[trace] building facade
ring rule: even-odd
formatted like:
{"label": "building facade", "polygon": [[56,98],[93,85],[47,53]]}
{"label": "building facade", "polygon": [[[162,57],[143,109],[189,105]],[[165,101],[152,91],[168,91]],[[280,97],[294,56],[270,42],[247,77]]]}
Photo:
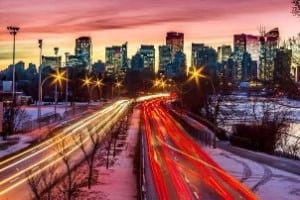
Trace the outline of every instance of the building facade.
{"label": "building facade", "polygon": [[158,72],[164,74],[167,67],[172,62],[171,51],[170,47],[167,45],[160,45],[159,48],[159,67]]}
{"label": "building facade", "polygon": [[183,33],[173,32],[168,32],[166,38],[166,45],[170,47],[171,51],[171,57],[173,61],[175,54],[175,53],[180,51],[183,52],[184,46],[184,35]]}
{"label": "building facade", "polygon": [[139,52],[143,59],[143,67],[144,69],[154,73],[155,71],[155,50],[154,45],[141,45]]}
{"label": "building facade", "polygon": [[76,39],[75,43],[75,56],[76,56],[82,59],[82,61],[87,65],[85,66],[90,66],[92,61],[92,41],[90,37],[83,36]]}

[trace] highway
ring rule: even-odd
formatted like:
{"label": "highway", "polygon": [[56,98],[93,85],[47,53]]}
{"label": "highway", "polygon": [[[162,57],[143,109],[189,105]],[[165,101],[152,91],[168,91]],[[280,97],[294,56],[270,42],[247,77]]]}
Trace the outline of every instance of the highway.
{"label": "highway", "polygon": [[165,108],[161,104],[167,98],[161,98],[148,101],[142,104],[142,120],[145,132],[149,163],[157,195],[161,199],[203,199],[207,200],[214,199],[224,199],[228,200],[243,199],[258,199],[258,197],[247,188],[224,171],[202,150],[196,142],[192,140],[176,121],[170,116]]}
{"label": "highway", "polygon": [[19,199],[17,200],[29,199],[29,189],[27,185],[27,176],[31,177],[36,175],[54,165],[58,165],[57,173],[64,174],[64,167],[59,152],[62,150],[58,148],[64,148],[65,154],[71,158],[74,165],[80,162],[83,158],[79,143],[83,143],[88,149],[90,142],[89,134],[98,134],[103,140],[109,131],[114,123],[116,123],[128,108],[131,103],[129,100],[119,100],[113,104],[96,112],[91,115],[80,120],[66,127],[60,129],[55,132],[52,137],[31,148],[16,155],[0,162],[0,200],[12,200]]}

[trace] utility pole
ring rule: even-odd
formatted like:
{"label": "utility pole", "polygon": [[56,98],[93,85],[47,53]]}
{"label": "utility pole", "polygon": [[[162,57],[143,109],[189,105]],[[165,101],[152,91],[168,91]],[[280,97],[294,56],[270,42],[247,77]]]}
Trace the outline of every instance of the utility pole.
{"label": "utility pole", "polygon": [[17,33],[20,29],[19,27],[9,26],[7,28],[8,32],[9,30],[10,35],[13,35],[13,78],[12,93],[13,91],[12,95],[12,99],[15,104],[15,37]]}
{"label": "utility pole", "polygon": [[38,95],[38,120],[39,128],[41,128],[40,124],[41,116],[41,107],[42,101],[41,86],[41,82],[42,76],[41,78],[42,70],[42,50],[43,40],[41,39],[38,40],[40,51],[39,60],[40,58],[39,73],[39,78]]}
{"label": "utility pole", "polygon": [[[55,122],[56,120],[57,106],[57,81],[55,84],[55,98],[54,96],[55,102],[54,108],[55,116]],[[55,70],[59,70],[58,58],[57,54],[58,55],[59,48],[58,47],[54,47],[54,51],[56,58],[56,65],[57,65]]]}

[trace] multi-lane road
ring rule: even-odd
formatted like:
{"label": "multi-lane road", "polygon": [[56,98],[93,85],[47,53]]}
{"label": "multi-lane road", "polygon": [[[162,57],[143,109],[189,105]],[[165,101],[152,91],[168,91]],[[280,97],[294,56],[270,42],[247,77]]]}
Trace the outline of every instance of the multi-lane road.
{"label": "multi-lane road", "polygon": [[28,177],[34,176],[54,165],[58,166],[57,170],[62,174],[64,170],[64,166],[61,160],[60,148],[64,148],[64,154],[70,156],[73,165],[83,159],[79,143],[84,143],[88,149],[89,148],[90,138],[90,134],[99,134],[100,138],[104,138],[111,128],[112,125],[118,121],[128,108],[132,101],[125,100],[121,100],[103,109],[64,128],[57,130],[53,135],[53,137],[48,139],[33,147],[14,156],[0,162],[0,200],[28,199],[30,194],[27,182]]}
{"label": "multi-lane road", "polygon": [[148,158],[153,181],[156,192],[159,199],[247,199],[257,199],[257,196],[239,182],[230,176],[224,171],[201,149],[197,143],[188,136],[185,132],[169,114],[161,104],[165,99],[156,99],[144,103],[142,107],[142,117],[145,132]]}

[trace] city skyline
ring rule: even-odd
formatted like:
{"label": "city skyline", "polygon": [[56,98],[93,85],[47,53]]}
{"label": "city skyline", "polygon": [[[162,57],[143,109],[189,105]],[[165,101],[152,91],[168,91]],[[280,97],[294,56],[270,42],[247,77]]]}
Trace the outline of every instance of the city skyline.
{"label": "city skyline", "polygon": [[[105,47],[113,45],[120,45],[128,41],[128,58],[136,53],[141,44],[154,44],[156,51],[156,58],[158,58],[158,45],[165,44],[165,34],[169,31],[183,32],[185,36],[184,51],[187,55],[187,64],[190,65],[191,43],[204,43],[215,48],[223,44],[233,45],[233,34],[244,33],[258,35],[258,28],[261,24],[268,30],[279,26],[281,39],[285,39],[298,33],[297,26],[300,21],[290,13],[291,9],[288,1],[277,0],[273,1],[268,0],[245,2],[230,0],[225,3],[221,1],[202,2],[189,0],[189,3],[173,0],[144,2],[146,1],[134,2],[127,0],[121,2],[109,1],[104,1],[100,4],[93,0],[86,1],[82,3],[76,0],[71,3],[68,1],[60,2],[58,7],[55,0],[48,0],[41,3],[35,0],[24,2],[17,0],[13,2],[2,0],[0,4],[0,52],[0,69],[6,68],[12,59],[12,40],[5,27],[9,25],[17,25],[22,28],[16,37],[16,61],[22,60],[27,64],[31,62],[39,64],[38,38],[44,39],[44,55],[54,55],[53,47],[59,46],[59,56],[67,52],[74,53],[75,45],[75,39],[81,36],[91,36],[93,43],[93,62],[100,60],[105,61]],[[156,69],[158,61],[156,59]]]}

